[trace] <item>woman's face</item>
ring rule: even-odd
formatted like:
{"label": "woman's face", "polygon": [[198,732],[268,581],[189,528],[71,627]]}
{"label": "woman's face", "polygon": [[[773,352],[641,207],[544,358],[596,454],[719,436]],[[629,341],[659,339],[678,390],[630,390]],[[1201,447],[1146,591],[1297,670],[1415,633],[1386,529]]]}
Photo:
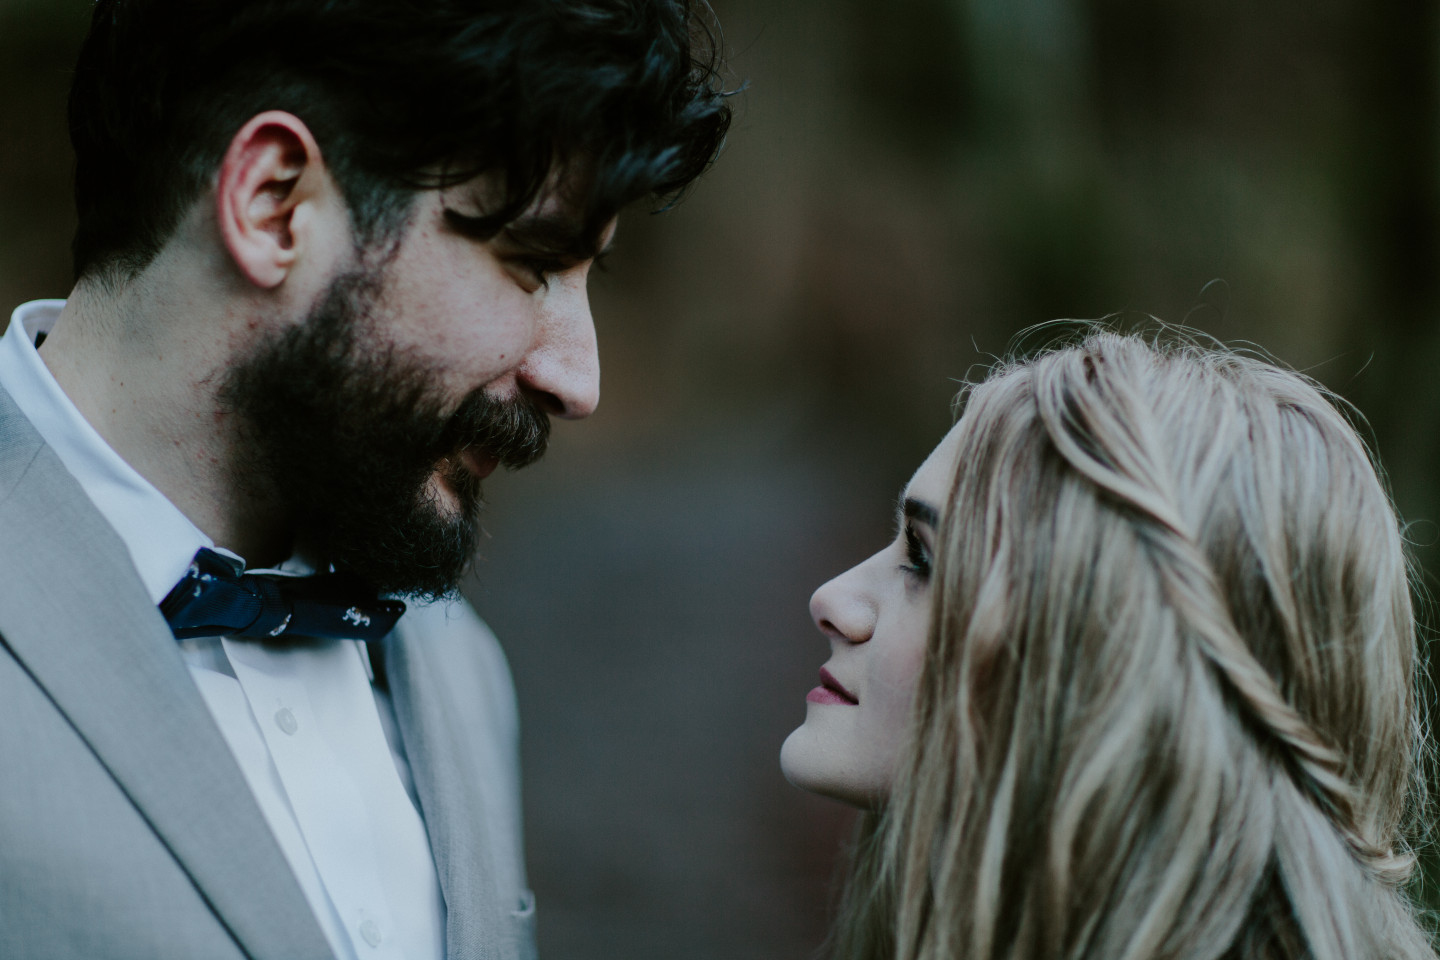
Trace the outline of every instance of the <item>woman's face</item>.
{"label": "woman's face", "polygon": [[830,643],[831,657],[820,670],[820,684],[808,693],[806,720],[786,739],[781,752],[781,769],[793,785],[860,806],[869,806],[887,797],[908,725],[915,684],[923,661],[930,618],[931,566],[938,518],[956,465],[957,430],[953,428],[912,477],[901,498],[895,539],[880,552],[820,587],[810,601],[813,620]]}

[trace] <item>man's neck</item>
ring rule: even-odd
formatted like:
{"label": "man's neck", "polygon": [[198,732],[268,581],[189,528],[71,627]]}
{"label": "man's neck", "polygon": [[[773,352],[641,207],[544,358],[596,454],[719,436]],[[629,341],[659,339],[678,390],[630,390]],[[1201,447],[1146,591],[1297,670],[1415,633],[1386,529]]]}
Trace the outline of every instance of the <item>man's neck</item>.
{"label": "man's neck", "polygon": [[252,564],[273,564],[288,555],[291,537],[283,522],[284,513],[239,477],[235,465],[235,424],[216,396],[232,359],[242,347],[248,320],[215,305],[229,302],[224,290],[206,291],[165,278],[194,273],[150,269],[121,286],[84,281],[78,284],[40,351],[41,357],[61,388],[105,441],[215,542],[243,555]]}

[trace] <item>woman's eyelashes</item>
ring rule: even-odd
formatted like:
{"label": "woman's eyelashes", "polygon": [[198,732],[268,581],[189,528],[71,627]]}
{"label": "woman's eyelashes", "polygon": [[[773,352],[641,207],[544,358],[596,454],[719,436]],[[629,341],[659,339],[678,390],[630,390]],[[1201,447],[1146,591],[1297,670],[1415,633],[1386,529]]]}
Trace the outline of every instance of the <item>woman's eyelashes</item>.
{"label": "woman's eyelashes", "polygon": [[932,562],[929,550],[911,524],[907,522],[902,529],[903,542],[905,547],[906,562],[901,569],[921,582],[928,582],[931,572]]}

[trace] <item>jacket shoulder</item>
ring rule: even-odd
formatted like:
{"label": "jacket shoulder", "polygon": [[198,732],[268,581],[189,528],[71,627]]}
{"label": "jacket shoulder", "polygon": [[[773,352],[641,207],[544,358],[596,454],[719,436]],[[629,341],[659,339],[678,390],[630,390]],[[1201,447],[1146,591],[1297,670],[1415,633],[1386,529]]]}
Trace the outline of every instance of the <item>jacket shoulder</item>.
{"label": "jacket shoulder", "polygon": [[499,640],[467,600],[412,604],[401,622],[401,629],[427,652],[427,658],[440,667],[438,681],[444,685],[462,711],[472,707],[483,715],[469,719],[482,722],[492,735],[504,741],[514,741],[518,736],[518,714],[511,672]]}

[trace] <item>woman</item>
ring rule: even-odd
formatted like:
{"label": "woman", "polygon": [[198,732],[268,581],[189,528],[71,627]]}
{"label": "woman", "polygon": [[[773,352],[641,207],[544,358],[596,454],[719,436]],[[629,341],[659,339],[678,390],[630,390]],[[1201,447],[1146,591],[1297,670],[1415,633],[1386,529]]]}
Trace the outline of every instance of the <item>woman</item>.
{"label": "woman", "polygon": [[1393,508],[1360,439],[1319,386],[1259,360],[1187,341],[1163,343],[1095,328],[1077,343],[998,368],[967,393],[963,416],[914,476],[903,498],[895,542],[815,593],[811,612],[833,648],[802,725],[784,743],[781,765],[793,783],[867,808],[832,946],[840,958],[1093,958],[1097,960],[1325,960],[1435,957],[1403,888],[1414,863],[1402,829],[1419,804],[1416,638],[1401,535]]}

